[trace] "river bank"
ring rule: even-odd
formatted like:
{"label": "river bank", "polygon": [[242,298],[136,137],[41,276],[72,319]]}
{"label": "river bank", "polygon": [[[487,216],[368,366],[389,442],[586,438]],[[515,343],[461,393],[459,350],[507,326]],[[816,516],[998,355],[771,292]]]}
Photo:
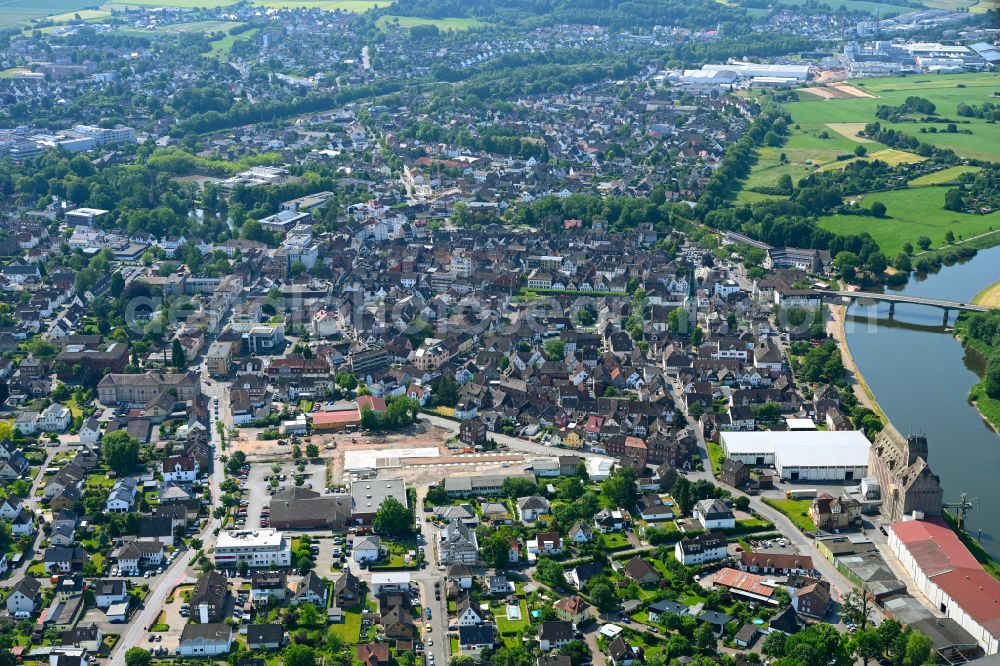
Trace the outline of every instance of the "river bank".
{"label": "river bank", "polygon": [[860,370],[855,362],[847,342],[846,329],[846,317],[848,306],[844,305],[830,305],[829,309],[831,313],[831,317],[827,324],[827,331],[836,342],[839,349],[843,365],[848,374],[847,379],[860,404],[872,410],[885,424],[889,424],[889,419],[883,411]]}
{"label": "river bank", "polygon": [[[995,432],[1000,434],[1000,400],[987,396],[982,380],[971,387],[968,393],[968,401],[974,405],[987,425]],[[953,331],[955,336],[965,348],[967,354],[977,355],[981,360],[984,367],[988,358],[996,351],[981,341],[971,338],[968,333],[968,314],[962,314],[957,318]],[[987,304],[983,301],[994,298],[1000,299],[1000,281],[980,292],[973,301],[978,304]]]}

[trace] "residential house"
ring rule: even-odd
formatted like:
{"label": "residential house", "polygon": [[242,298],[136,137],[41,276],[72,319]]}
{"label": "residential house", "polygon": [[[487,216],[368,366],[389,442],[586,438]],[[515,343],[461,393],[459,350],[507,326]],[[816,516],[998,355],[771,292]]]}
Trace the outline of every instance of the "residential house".
{"label": "residential house", "polygon": [[674,554],[677,561],[687,566],[725,559],[728,555],[728,540],[724,534],[709,532],[691,537],[687,535],[675,544]]}
{"label": "residential house", "polygon": [[246,635],[247,646],[251,650],[277,650],[283,645],[285,638],[285,634],[284,627],[280,624],[268,623],[270,624],[251,624],[247,626]]}
{"label": "residential house", "polygon": [[278,571],[256,570],[252,574],[251,579],[250,598],[256,604],[266,603],[272,600],[282,601],[287,597],[288,591],[287,571]]}
{"label": "residential house", "polygon": [[735,529],[735,516],[728,502],[720,499],[705,499],[696,503],[692,511],[693,516],[706,530],[725,529]]}
{"label": "residential house", "polygon": [[[327,605],[328,594],[326,581],[313,571],[309,571],[298,583],[291,601],[295,605],[306,603],[312,604],[323,610]],[[351,606],[351,603],[342,604],[340,600],[349,601],[352,593],[356,599],[360,600],[360,582],[354,577],[354,590],[350,589],[352,583],[349,579],[341,586],[334,585],[339,606]],[[350,573],[346,572],[338,581],[339,584]]]}
{"label": "residential house", "polygon": [[586,601],[577,595],[568,596],[560,598],[554,605],[557,616],[562,620],[567,620],[571,622],[575,625],[579,625],[592,617],[594,612],[593,607]]}
{"label": "residential house", "polygon": [[539,517],[550,513],[550,504],[545,498],[538,496],[529,496],[516,499],[516,503],[519,516],[522,522],[530,523],[537,521]]}
{"label": "residential house", "polygon": [[12,586],[6,600],[6,608],[11,615],[16,615],[19,613],[32,613],[37,609],[41,599],[41,585],[40,581],[30,576],[26,576]]}
{"label": "residential house", "polygon": [[651,586],[658,585],[661,580],[660,574],[647,562],[638,556],[633,556],[625,566],[625,573],[633,580],[641,586]]}
{"label": "residential house", "polygon": [[543,621],[538,635],[539,647],[543,652],[564,647],[573,640],[573,625],[570,621],[564,620],[557,620],[553,621]]}
{"label": "residential house", "polygon": [[478,660],[482,655],[483,651],[494,647],[496,643],[496,628],[492,625],[485,625],[475,626],[460,626],[458,632],[459,649],[461,654],[466,655]]}
{"label": "residential house", "polygon": [[211,657],[229,653],[232,644],[233,636],[232,628],[224,623],[189,623],[184,625],[177,650],[178,655],[185,657]]}

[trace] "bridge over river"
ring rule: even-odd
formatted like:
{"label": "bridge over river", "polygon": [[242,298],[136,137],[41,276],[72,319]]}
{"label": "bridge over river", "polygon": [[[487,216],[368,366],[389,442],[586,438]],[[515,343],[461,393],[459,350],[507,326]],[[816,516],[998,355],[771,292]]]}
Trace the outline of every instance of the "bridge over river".
{"label": "bridge over river", "polygon": [[889,303],[889,317],[893,316],[896,303],[919,305],[944,309],[944,325],[947,326],[950,311],[986,312],[991,309],[985,306],[948,300],[912,296],[900,294],[852,291],[817,290],[817,292],[829,297],[833,297],[851,300],[869,300]]}

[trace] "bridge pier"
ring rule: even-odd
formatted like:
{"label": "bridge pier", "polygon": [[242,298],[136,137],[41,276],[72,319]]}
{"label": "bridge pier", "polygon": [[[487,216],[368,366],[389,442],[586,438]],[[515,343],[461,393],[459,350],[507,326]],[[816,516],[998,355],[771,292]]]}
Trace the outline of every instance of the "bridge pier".
{"label": "bridge pier", "polygon": [[894,314],[895,306],[895,302],[890,301],[889,304],[888,315],[890,319],[893,318]]}
{"label": "bridge pier", "polygon": [[943,326],[947,328],[949,321],[949,311],[946,307],[944,310],[943,319]]}

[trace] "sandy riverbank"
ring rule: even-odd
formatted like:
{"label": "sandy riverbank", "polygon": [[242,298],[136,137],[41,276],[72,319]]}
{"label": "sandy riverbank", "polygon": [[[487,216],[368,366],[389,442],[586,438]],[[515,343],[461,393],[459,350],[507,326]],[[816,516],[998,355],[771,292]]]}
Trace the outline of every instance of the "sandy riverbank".
{"label": "sandy riverbank", "polygon": [[846,320],[847,306],[841,305],[831,305],[829,309],[831,313],[831,319],[827,323],[827,330],[837,343],[841,354],[843,364],[847,372],[847,378],[860,403],[873,411],[881,418],[883,422],[888,424],[889,420],[879,405],[853,358],[847,343],[846,332]]}
{"label": "sandy riverbank", "polygon": [[993,308],[1000,308],[1000,279],[998,281],[990,285],[976,294],[972,300],[973,304],[984,305]]}

